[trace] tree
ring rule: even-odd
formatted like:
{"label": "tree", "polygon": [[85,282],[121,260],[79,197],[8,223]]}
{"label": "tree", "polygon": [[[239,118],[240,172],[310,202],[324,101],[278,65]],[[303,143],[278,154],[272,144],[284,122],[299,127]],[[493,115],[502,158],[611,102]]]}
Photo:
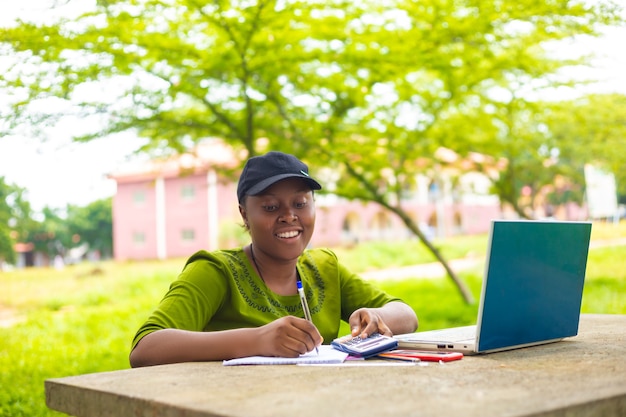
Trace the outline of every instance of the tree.
{"label": "tree", "polygon": [[16,259],[15,247],[15,243],[23,241],[22,237],[27,233],[28,227],[32,224],[30,204],[25,199],[25,190],[15,185],[7,183],[4,177],[0,176],[0,261],[4,261],[10,263],[14,263]]}
{"label": "tree", "polygon": [[593,94],[565,102],[553,103],[549,110],[543,116],[543,121],[546,125],[551,136],[560,143],[561,154],[558,156],[566,161],[563,165],[574,171],[567,174],[579,183],[584,183],[583,174],[583,167],[585,163],[598,163],[615,175],[619,195],[626,196],[626,171],[623,157],[626,153],[626,95],[614,94]]}
{"label": "tree", "polygon": [[35,250],[47,254],[50,259],[58,255],[65,257],[69,250],[80,245],[86,244],[89,250],[98,251],[102,257],[106,258],[112,256],[112,203],[111,198],[105,198],[91,203],[84,207],[72,205],[68,205],[65,210],[53,209],[46,207],[42,210],[43,220],[39,222],[31,222],[29,230],[23,236],[21,241],[33,243]]}
{"label": "tree", "polygon": [[5,261],[9,263],[15,263],[15,257],[14,240],[11,235],[11,229],[10,225],[12,221],[13,215],[12,209],[10,205],[11,197],[13,191],[13,187],[6,183],[4,177],[0,177],[0,261]]}
{"label": "tree", "polygon": [[[522,218],[531,219],[535,218],[536,199],[540,197],[545,188],[554,182],[555,176],[562,175],[570,177],[572,170],[567,168],[566,154],[561,151],[568,144],[562,143],[549,135],[545,125],[539,117],[551,104],[540,102],[532,102],[516,97],[512,91],[510,102],[498,107],[496,120],[501,126],[493,141],[483,146],[484,152],[494,153],[503,158],[498,176],[493,178],[493,188],[503,204],[507,204]],[[482,165],[478,167],[486,172]]]}
{"label": "tree", "polygon": [[58,209],[53,209],[49,207],[44,207],[40,215],[44,218],[40,221],[31,221],[27,232],[22,235],[22,242],[28,242],[33,244],[35,251],[45,254],[51,259],[58,255],[64,257],[68,248],[72,246],[71,238],[67,228],[67,222],[62,211]]}
{"label": "tree", "polygon": [[[513,141],[523,141],[527,134],[509,135],[508,107],[530,101],[523,96],[503,96],[500,92],[555,85],[549,76],[571,62],[546,54],[545,43],[583,34],[595,35],[601,26],[619,21],[620,6],[608,1],[589,6],[568,0],[545,1],[441,0],[375,2],[313,1],[200,2],[193,0],[119,1],[98,2],[93,12],[45,26],[23,22],[2,31],[3,47],[16,63],[0,75],[0,84],[13,98],[11,110],[2,115],[10,128],[30,120],[35,127],[71,114],[97,128],[75,136],[78,141],[132,129],[148,139],[146,149],[183,149],[203,137],[218,136],[254,155],[260,150],[258,138],[265,138],[270,147],[293,152],[316,166],[332,166],[342,175],[331,190],[344,197],[373,201],[397,214],[445,266],[468,302],[473,299],[436,249],[420,231],[400,203],[403,193],[411,186],[417,173],[435,174],[441,162],[432,157],[441,145],[463,154],[477,150],[499,157],[505,148],[512,162],[524,146],[510,146]],[[56,113],[37,105],[52,97],[66,113]],[[537,152],[527,152],[527,158],[537,157]]]}
{"label": "tree", "polygon": [[73,244],[82,243],[87,243],[90,250],[98,251],[102,257],[109,258],[112,254],[112,198],[107,198],[92,202],[85,207],[81,207],[70,205],[67,211],[67,227],[68,233],[72,238]]}

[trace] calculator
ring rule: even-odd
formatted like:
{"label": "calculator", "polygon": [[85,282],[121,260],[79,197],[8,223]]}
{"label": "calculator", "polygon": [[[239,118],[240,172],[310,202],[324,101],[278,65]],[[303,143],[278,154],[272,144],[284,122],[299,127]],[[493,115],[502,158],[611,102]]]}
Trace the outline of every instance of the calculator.
{"label": "calculator", "polygon": [[367,358],[389,350],[394,349],[398,346],[397,340],[391,337],[385,336],[378,333],[374,333],[366,338],[356,337],[349,335],[338,338],[331,342],[331,346],[336,349],[346,352],[353,356]]}

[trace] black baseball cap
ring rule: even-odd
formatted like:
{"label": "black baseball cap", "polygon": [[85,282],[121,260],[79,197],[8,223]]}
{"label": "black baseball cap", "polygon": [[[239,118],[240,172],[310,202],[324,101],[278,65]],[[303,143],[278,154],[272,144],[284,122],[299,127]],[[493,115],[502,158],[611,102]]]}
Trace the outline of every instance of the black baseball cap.
{"label": "black baseball cap", "polygon": [[289,154],[275,151],[271,151],[261,156],[256,156],[249,159],[246,163],[239,179],[237,190],[237,196],[240,204],[246,195],[257,195],[275,183],[284,179],[291,178],[301,178],[306,181],[312,190],[320,190],[322,187],[318,182],[309,176],[308,170],[308,166],[294,156]]}

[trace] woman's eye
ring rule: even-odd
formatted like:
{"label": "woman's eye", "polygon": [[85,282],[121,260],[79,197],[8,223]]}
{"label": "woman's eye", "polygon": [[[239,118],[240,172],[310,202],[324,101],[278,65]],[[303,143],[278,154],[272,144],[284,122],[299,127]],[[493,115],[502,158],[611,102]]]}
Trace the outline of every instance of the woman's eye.
{"label": "woman's eye", "polygon": [[302,208],[306,207],[307,203],[305,202],[297,202],[299,203],[295,203],[295,207],[298,208]]}
{"label": "woman's eye", "polygon": [[267,206],[263,206],[264,210],[269,212],[277,210],[278,206],[272,205],[265,205]]}

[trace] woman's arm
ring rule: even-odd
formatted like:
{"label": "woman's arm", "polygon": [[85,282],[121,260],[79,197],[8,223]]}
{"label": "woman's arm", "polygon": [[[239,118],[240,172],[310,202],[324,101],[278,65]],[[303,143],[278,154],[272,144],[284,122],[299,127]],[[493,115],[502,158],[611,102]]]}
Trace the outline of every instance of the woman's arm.
{"label": "woman's arm", "polygon": [[322,342],[322,338],[314,325],[306,320],[288,315],[266,325],[256,328],[247,328],[210,332],[202,332],[173,329],[164,329],[155,331],[144,336],[130,353],[130,363],[132,367],[138,367],[181,362],[222,360],[255,355],[270,356],[294,357],[312,350]]}
{"label": "woman's arm", "polygon": [[352,336],[360,336],[364,338],[376,332],[389,336],[396,334],[410,333],[415,331],[418,326],[418,320],[416,315],[412,308],[403,302],[396,301],[392,301],[379,308],[362,308],[354,311],[350,317],[349,322]]}

